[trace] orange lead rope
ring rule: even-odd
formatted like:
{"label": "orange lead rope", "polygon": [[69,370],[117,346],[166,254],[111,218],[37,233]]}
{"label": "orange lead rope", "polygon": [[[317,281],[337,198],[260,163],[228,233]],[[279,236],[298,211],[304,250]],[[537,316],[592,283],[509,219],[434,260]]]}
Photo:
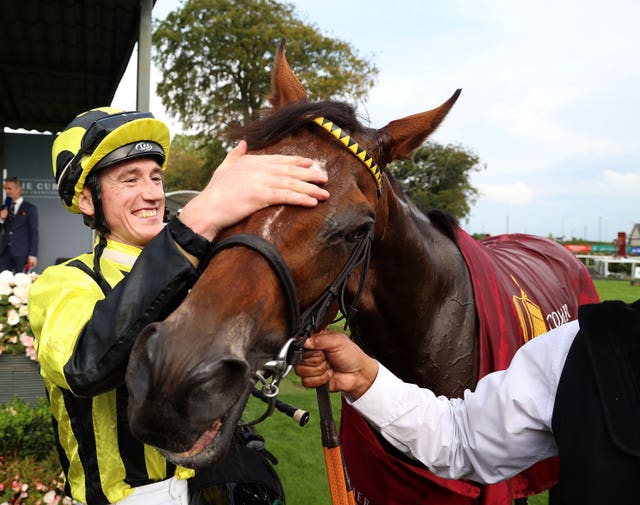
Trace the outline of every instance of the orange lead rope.
{"label": "orange lead rope", "polygon": [[331,496],[333,505],[355,505],[355,496],[348,477],[346,466],[344,461],[336,428],[333,417],[329,394],[328,385],[324,384],[316,389],[319,409],[322,441]]}

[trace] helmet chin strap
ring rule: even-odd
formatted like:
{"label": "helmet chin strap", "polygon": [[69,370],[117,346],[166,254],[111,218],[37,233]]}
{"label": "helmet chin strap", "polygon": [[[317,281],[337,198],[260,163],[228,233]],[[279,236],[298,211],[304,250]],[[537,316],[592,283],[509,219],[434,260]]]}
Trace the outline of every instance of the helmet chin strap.
{"label": "helmet chin strap", "polygon": [[99,239],[94,249],[93,269],[96,276],[96,280],[104,293],[109,293],[111,290],[111,286],[107,282],[101,272],[100,259],[107,244],[107,240],[105,235],[99,232]]}
{"label": "helmet chin strap", "polygon": [[102,205],[101,188],[98,173],[92,173],[87,177],[86,184],[90,189],[92,201],[94,209],[94,216],[92,217],[84,214],[84,223],[91,228],[96,230],[98,233],[106,235],[110,234],[110,229],[106,221]]}
{"label": "helmet chin strap", "polygon": [[98,241],[94,249],[93,270],[96,275],[96,280],[104,293],[109,293],[112,287],[108,284],[101,271],[100,260],[104,250],[107,245],[107,240],[106,236],[110,231],[105,219],[102,207],[101,190],[98,174],[92,172],[86,180],[86,185],[90,188],[94,211],[94,217],[83,214],[84,223],[96,231],[98,235]]}

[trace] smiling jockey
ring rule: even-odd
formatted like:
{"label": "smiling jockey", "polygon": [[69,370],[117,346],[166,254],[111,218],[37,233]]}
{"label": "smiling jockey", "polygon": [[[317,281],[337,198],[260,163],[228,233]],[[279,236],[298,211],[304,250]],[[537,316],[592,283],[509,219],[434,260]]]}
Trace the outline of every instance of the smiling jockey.
{"label": "smiling jockey", "polygon": [[61,463],[66,476],[66,493],[77,501],[91,505],[112,504],[188,504],[188,479],[194,471],[170,464],[155,448],[141,443],[130,432],[127,418],[128,394],[124,381],[129,353],[141,327],[164,318],[180,303],[199,276],[198,265],[219,232],[262,208],[277,204],[312,206],[329,195],[316,185],[326,182],[326,176],[310,168],[311,160],[295,156],[249,156],[244,141],[231,150],[205,189],[186,205],[181,213],[164,226],[165,199],[162,174],[167,165],[170,137],[167,126],[147,112],[128,112],[106,107],[79,114],[55,140],[52,151],[53,171],[63,203],[70,212],[83,214],[84,222],[98,233],[93,251],[46,269],[29,292],[29,314],[42,374],[46,386]]}

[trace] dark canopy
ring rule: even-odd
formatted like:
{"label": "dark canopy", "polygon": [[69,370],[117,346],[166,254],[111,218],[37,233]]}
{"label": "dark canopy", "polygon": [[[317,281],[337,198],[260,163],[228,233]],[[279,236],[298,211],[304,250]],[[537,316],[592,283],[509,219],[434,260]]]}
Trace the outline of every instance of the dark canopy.
{"label": "dark canopy", "polygon": [[110,104],[128,64],[139,33],[140,13],[140,2],[136,0],[1,0],[0,5],[0,132],[3,127],[55,132],[60,131],[78,113],[91,108]]}

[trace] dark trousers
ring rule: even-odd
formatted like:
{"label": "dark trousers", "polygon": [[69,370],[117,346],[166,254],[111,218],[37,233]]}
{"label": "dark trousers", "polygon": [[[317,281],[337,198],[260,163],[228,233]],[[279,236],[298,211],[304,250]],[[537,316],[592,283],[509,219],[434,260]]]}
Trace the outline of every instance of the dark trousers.
{"label": "dark trousers", "polygon": [[24,272],[27,264],[27,256],[13,256],[9,254],[5,254],[0,257],[0,272],[5,270],[9,270],[15,273],[20,272]]}

